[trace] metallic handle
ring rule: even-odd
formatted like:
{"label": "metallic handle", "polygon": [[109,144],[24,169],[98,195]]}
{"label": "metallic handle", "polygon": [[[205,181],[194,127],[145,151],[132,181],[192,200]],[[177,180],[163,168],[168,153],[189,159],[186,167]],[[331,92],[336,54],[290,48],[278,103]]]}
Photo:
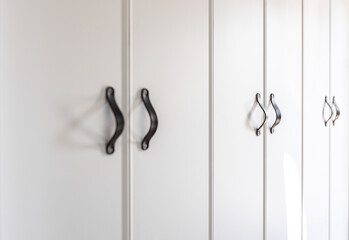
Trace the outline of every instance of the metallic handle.
{"label": "metallic handle", "polygon": [[326,95],[325,98],[325,103],[323,111],[323,116],[325,112],[325,105],[327,104],[330,109],[331,113],[329,118],[326,120],[325,121],[325,126],[327,126],[327,124],[332,118],[333,114],[333,110],[329,102],[328,103],[328,99]]}
{"label": "metallic handle", "polygon": [[270,95],[270,101],[275,111],[276,117],[276,118],[274,123],[270,129],[270,133],[273,134],[277,125],[281,122],[281,113],[275,101],[275,97],[273,93],[271,94]]}
{"label": "metallic handle", "polygon": [[124,118],[115,100],[114,91],[113,87],[108,87],[106,90],[106,97],[107,101],[109,104],[115,117],[116,124],[116,128],[114,134],[107,144],[106,147],[106,153],[110,155],[114,153],[115,147],[115,143],[116,141],[123,131],[124,127]]}
{"label": "metallic handle", "polygon": [[334,120],[332,122],[334,127],[335,124],[335,122],[340,116],[340,110],[337,104],[336,103],[334,95],[333,98],[333,106],[335,107],[336,113]]}
{"label": "metallic handle", "polygon": [[147,150],[149,147],[149,143],[151,139],[154,135],[157,130],[158,126],[158,119],[155,111],[150,101],[149,96],[149,91],[145,88],[143,88],[141,92],[141,97],[144,104],[147,110],[150,117],[150,121],[151,123],[150,128],[148,132],[144,138],[141,146],[142,150]]}
{"label": "metallic handle", "polygon": [[258,104],[262,110],[264,115],[264,119],[262,124],[256,129],[256,135],[259,136],[261,132],[261,129],[264,125],[267,119],[267,115],[266,110],[261,102],[261,96],[258,92],[256,95],[256,100]]}

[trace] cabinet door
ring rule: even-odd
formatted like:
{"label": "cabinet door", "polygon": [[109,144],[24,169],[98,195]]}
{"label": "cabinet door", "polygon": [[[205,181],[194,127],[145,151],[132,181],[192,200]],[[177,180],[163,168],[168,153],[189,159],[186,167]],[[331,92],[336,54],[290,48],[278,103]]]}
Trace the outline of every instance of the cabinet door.
{"label": "cabinet door", "polygon": [[[267,4],[266,27],[266,74],[267,100],[266,105],[268,108],[268,125],[266,149],[266,184],[266,240],[301,240],[301,192],[302,188],[301,181],[302,149],[302,2],[299,0],[269,0]],[[270,101],[270,94],[274,94],[274,99],[280,110],[282,118],[280,124],[276,126],[273,135],[270,130],[276,119],[275,111]]]}
{"label": "cabinet door", "polygon": [[304,117],[303,121],[304,125],[303,130],[303,198],[303,239],[315,240],[327,240],[329,236],[329,132],[329,124],[325,128],[324,119],[329,117],[329,107],[324,104],[325,96],[329,96],[329,0],[304,0],[304,32],[303,41],[304,53],[303,57],[304,63],[303,75],[304,87],[304,96],[303,109]]}
{"label": "cabinet door", "polygon": [[263,128],[260,136],[256,136],[255,130],[262,122],[262,112],[255,100],[256,93],[263,95],[263,1],[255,0],[240,1],[236,0],[214,0],[214,160],[214,183],[213,187],[214,197],[214,210],[213,231],[215,240],[237,239],[242,240],[258,240],[263,239]]}
{"label": "cabinet door", "polygon": [[56,0],[52,1],[38,0],[1,0],[1,75],[0,84],[1,116],[0,120],[1,202],[1,223],[0,238],[4,240],[76,240],[80,239],[91,240],[101,239],[108,240],[123,239],[123,207],[124,163],[122,157],[124,153],[123,137],[118,139],[114,154],[110,156],[105,154],[105,145],[115,129],[114,117],[105,99],[105,88],[109,85],[115,87],[115,96],[120,108],[125,109],[123,98],[124,61],[122,55],[123,44],[122,11],[121,0],[73,0]]}
{"label": "cabinet door", "polygon": [[[132,239],[137,240],[204,240],[209,238],[209,106],[209,2],[200,0],[132,0],[131,12],[131,102],[132,106],[131,115],[131,216],[132,220],[131,227]],[[141,88],[148,88],[150,99],[158,117],[158,128],[146,151],[141,150],[141,141],[149,130],[150,123],[148,114],[141,98]]]}
{"label": "cabinet door", "polygon": [[349,132],[348,125],[349,120],[348,115],[349,105],[349,99],[348,95],[349,87],[348,77],[349,55],[349,50],[348,46],[349,42],[349,20],[348,18],[349,0],[332,0],[331,3],[331,95],[333,96],[340,110],[340,117],[335,121],[335,125],[331,125],[331,137],[330,192],[330,240],[348,240],[348,159],[349,154],[348,151],[349,141],[348,136]]}

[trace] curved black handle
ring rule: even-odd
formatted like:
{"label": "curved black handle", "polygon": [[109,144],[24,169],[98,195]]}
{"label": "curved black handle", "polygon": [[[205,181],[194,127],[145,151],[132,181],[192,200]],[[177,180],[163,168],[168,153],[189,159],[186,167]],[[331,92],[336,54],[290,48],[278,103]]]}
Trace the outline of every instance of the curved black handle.
{"label": "curved black handle", "polygon": [[333,106],[335,107],[336,113],[334,120],[332,122],[334,127],[335,124],[335,122],[340,116],[340,110],[337,104],[336,103],[334,95],[333,98]]}
{"label": "curved black handle", "polygon": [[262,124],[256,129],[256,135],[259,136],[261,132],[260,129],[261,131],[261,129],[264,125],[267,119],[267,115],[266,110],[261,102],[261,96],[258,92],[256,95],[256,100],[258,104],[262,110],[264,115],[264,119]]}
{"label": "curved black handle", "polygon": [[270,129],[271,134],[273,134],[277,125],[281,122],[281,112],[277,105],[275,101],[275,96],[272,92],[272,94],[270,94],[270,101],[275,111],[276,117],[275,121],[271,128]]}
{"label": "curved black handle", "polygon": [[114,91],[113,87],[108,87],[106,90],[106,97],[107,101],[109,104],[115,117],[116,123],[116,128],[114,134],[110,140],[108,142],[106,146],[106,153],[110,155],[114,153],[115,149],[115,143],[116,141],[123,131],[124,127],[124,118],[115,100]]}
{"label": "curved black handle", "polygon": [[142,150],[147,150],[149,147],[149,143],[151,139],[154,135],[157,130],[158,126],[158,119],[155,111],[150,101],[149,96],[149,91],[145,88],[144,87],[141,91],[141,97],[144,104],[147,110],[150,117],[150,121],[151,123],[150,128],[148,132],[144,138],[141,146]]}
{"label": "curved black handle", "polygon": [[323,115],[325,115],[325,107],[327,104],[330,109],[331,114],[330,115],[328,119],[327,120],[325,119],[324,118],[325,126],[327,126],[327,123],[332,119],[333,115],[333,110],[329,102],[328,103],[328,99],[326,95],[325,97],[325,103],[323,111]]}

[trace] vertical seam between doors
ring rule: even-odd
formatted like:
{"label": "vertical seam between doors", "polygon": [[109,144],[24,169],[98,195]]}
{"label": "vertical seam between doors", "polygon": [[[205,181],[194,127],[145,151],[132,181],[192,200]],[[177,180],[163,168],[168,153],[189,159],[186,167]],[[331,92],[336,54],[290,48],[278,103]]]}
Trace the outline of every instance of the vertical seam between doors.
{"label": "vertical seam between doors", "polygon": [[[328,201],[328,239],[330,240],[331,236],[331,120],[329,126],[328,132],[329,130],[329,154],[328,158],[329,162],[328,161],[329,171],[328,169],[329,175],[329,185],[328,194],[329,192]],[[332,21],[332,4],[331,0],[329,0],[329,49],[329,63],[328,61],[329,67],[329,94],[329,98],[331,101],[331,73],[332,75],[331,67],[332,51],[331,47],[332,43],[332,33],[331,29]]]}
{"label": "vertical seam between doors", "polygon": [[[3,96],[2,92],[3,80],[3,48],[2,29],[2,19],[0,16],[0,134],[2,131],[2,124],[3,126],[2,119],[3,112],[2,98],[1,96]],[[2,148],[2,144],[3,138],[1,134],[0,135],[0,209],[3,209],[2,202],[2,173],[3,157],[2,152],[3,154]],[[3,216],[4,215],[0,214],[0,240],[3,239],[3,234],[2,228],[3,228],[2,224],[3,220]],[[0,15],[1,17],[2,9],[2,0],[0,0]]]}
{"label": "vertical seam between doors", "polygon": [[[2,17],[0,17],[0,133],[4,131],[2,131],[3,120],[2,115],[3,117],[3,100],[1,96],[3,96],[2,92],[3,90],[3,42],[2,33],[3,35],[2,28],[3,28],[2,23]],[[2,179],[3,173],[2,175],[3,157],[2,144],[3,138],[1,133],[0,136],[0,209],[3,209],[2,190]],[[4,215],[0,214],[0,240],[3,239],[3,230],[2,232],[3,224],[3,216]],[[0,0],[0,16],[2,16],[2,4],[2,0]]]}
{"label": "vertical seam between doors", "polygon": [[214,240],[214,0],[209,0],[209,239]]}
{"label": "vertical seam between doors", "polygon": [[[266,240],[267,236],[266,237],[267,231],[267,196],[267,124],[268,126],[267,121],[263,129],[264,134],[263,135],[263,239]],[[267,96],[266,98],[267,90],[267,0],[263,0],[263,92],[264,106],[267,106]]]}
{"label": "vertical seam between doors", "polygon": [[125,110],[125,126],[124,135],[122,143],[123,144],[122,151],[122,194],[122,240],[130,240],[130,142],[129,133],[130,123],[129,119],[130,107],[130,88],[129,84],[130,80],[130,27],[129,22],[130,20],[129,3],[130,0],[121,0],[122,20],[122,69],[123,73],[121,83],[122,81],[122,91],[123,107]]}
{"label": "vertical seam between doors", "polygon": [[128,76],[127,83],[128,91],[127,90],[128,98],[128,124],[127,137],[128,143],[127,152],[128,160],[127,158],[128,166],[128,211],[127,234],[127,240],[133,240],[133,233],[132,235],[133,228],[133,215],[132,217],[133,212],[132,189],[133,191],[132,184],[132,162],[131,139],[132,118],[131,109],[131,101],[132,79],[132,0],[127,0],[127,11],[128,15],[127,20],[127,26],[128,30],[127,34],[128,42]]}
{"label": "vertical seam between doors", "polygon": [[302,94],[301,99],[301,129],[301,240],[303,240],[304,222],[304,170],[304,0],[301,0],[301,80],[301,89]]}

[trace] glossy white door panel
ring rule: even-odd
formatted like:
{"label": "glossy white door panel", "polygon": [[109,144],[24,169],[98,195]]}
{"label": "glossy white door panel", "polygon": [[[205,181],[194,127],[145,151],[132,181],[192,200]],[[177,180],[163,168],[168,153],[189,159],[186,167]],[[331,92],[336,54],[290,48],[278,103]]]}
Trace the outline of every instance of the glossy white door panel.
{"label": "glossy white door panel", "polygon": [[335,99],[340,110],[340,117],[336,121],[334,127],[331,122],[331,136],[330,181],[330,240],[348,240],[348,165],[349,157],[348,148],[349,144],[348,133],[348,126],[349,118],[348,114],[349,106],[349,98],[348,94],[349,86],[348,78],[349,54],[349,21],[348,17],[349,5],[349,0],[331,0],[331,94]]}
{"label": "glossy white door panel", "polygon": [[105,100],[105,87],[109,85],[115,88],[116,99],[121,109],[125,109],[123,90],[124,71],[122,26],[123,18],[121,0],[73,0],[48,1],[42,0],[1,0],[1,57],[2,69],[0,82],[1,116],[0,122],[1,152],[1,225],[0,238],[4,240],[97,240],[122,240],[124,235],[123,188],[124,184],[123,137],[117,141],[115,154],[110,156],[105,155],[105,143],[114,131],[115,120],[110,109]]}
{"label": "glossy white door panel", "polygon": [[[329,0],[304,0],[304,86],[304,103],[303,101],[304,113],[303,160],[303,240],[328,240],[329,236],[329,135],[329,125],[325,128],[323,112],[325,96],[329,96]],[[327,105],[324,112],[325,118],[329,116]]]}
{"label": "glossy white door panel", "polygon": [[[301,192],[302,188],[301,184],[302,146],[302,0],[268,0],[266,6],[266,55],[267,103],[269,116],[268,123],[266,157],[266,228],[266,240],[301,240]],[[273,134],[270,133],[270,128],[275,121],[275,112],[269,99],[272,92],[275,96],[275,100],[281,112],[281,122],[275,129]]]}
{"label": "glossy white door panel", "polygon": [[213,231],[215,240],[237,239],[242,240],[256,240],[263,239],[263,130],[261,136],[256,136],[255,130],[262,122],[262,112],[255,100],[256,93],[260,93],[263,100],[263,1],[252,0],[242,1],[214,0],[214,7],[214,148],[214,184],[213,188],[214,198],[214,208]]}
{"label": "glossy white door panel", "polygon": [[[155,0],[133,0],[131,6],[131,149],[131,232],[133,240],[206,240],[209,236],[209,102],[209,2],[200,0],[173,0],[169,1]],[[150,98],[159,119],[158,130],[150,142],[148,150],[144,151],[140,149],[141,141],[148,131],[150,124],[149,117],[140,96],[142,88],[148,88]]]}

